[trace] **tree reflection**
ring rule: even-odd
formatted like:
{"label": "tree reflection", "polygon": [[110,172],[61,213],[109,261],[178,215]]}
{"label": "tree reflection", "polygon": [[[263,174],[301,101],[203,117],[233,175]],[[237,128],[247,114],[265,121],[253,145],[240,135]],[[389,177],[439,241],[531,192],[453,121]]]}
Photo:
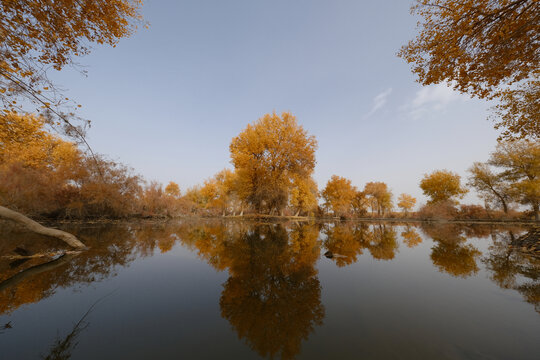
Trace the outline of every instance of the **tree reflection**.
{"label": "tree reflection", "polygon": [[354,226],[347,224],[334,224],[325,227],[326,240],[324,242],[324,247],[330,252],[332,260],[336,263],[337,266],[342,267],[353,263],[357,261],[357,256],[362,254],[365,245],[364,241],[366,237],[365,234],[367,231],[367,226]]}
{"label": "tree reflection", "polygon": [[325,248],[332,254],[332,259],[340,267],[351,264],[357,261],[357,256],[363,254],[363,249],[367,249],[373,258],[377,260],[392,260],[395,256],[398,247],[397,236],[394,227],[381,223],[374,225],[369,225],[365,223],[339,223],[324,227],[324,232],[326,236],[324,243]]}
{"label": "tree reflection", "polygon": [[430,256],[433,263],[441,272],[445,272],[453,276],[465,278],[473,275],[477,273],[479,269],[477,264],[477,260],[482,253],[471,244],[465,244],[466,238],[462,235],[463,228],[455,224],[424,224],[421,229],[433,239],[435,243]]}
{"label": "tree reflection", "polygon": [[512,289],[518,291],[524,298],[528,302],[534,305],[536,311],[540,314],[540,259],[514,250],[510,245],[515,238],[514,231],[511,229],[507,231],[494,234],[492,237],[493,241],[486,256],[482,260],[490,274],[490,278],[499,286],[504,289]]}
{"label": "tree reflection", "polygon": [[389,226],[382,223],[380,223],[376,226],[373,226],[373,229],[370,235],[368,248],[371,254],[374,259],[383,260],[391,260],[394,258],[399,245],[397,241],[396,232],[393,226]]}
{"label": "tree reflection", "polygon": [[252,349],[264,357],[294,358],[300,351],[302,340],[306,340],[316,325],[321,325],[324,315],[324,308],[321,302],[321,288],[314,265],[319,257],[318,228],[307,224],[301,224],[288,230],[280,225],[257,225],[247,228],[236,228],[232,232],[221,226],[220,229],[209,227],[194,229],[180,237],[198,248],[200,256],[218,269],[227,269],[230,275],[224,286],[220,301],[221,313],[231,324],[240,338],[245,340]]}
{"label": "tree reflection", "polygon": [[[168,225],[159,225],[151,226],[145,223],[140,224],[101,226],[94,228],[72,229],[90,248],[77,255],[66,255],[48,263],[46,259],[31,259],[18,266],[11,267],[7,262],[0,262],[0,315],[10,313],[24,304],[35,303],[54,294],[59,288],[78,287],[116,275],[116,268],[125,267],[137,257],[152,255],[156,247],[165,248],[163,239],[170,239],[176,227]],[[16,232],[2,234],[7,240],[1,243],[5,254],[11,253],[5,249],[14,249],[21,244],[20,238]],[[40,252],[43,246],[54,248],[55,242],[43,245],[43,240],[37,241],[22,241],[23,245],[32,253]],[[24,239],[33,237],[23,233]]]}
{"label": "tree reflection", "polygon": [[400,234],[408,248],[413,248],[420,244],[422,240],[421,236],[417,233],[415,229],[409,226]]}

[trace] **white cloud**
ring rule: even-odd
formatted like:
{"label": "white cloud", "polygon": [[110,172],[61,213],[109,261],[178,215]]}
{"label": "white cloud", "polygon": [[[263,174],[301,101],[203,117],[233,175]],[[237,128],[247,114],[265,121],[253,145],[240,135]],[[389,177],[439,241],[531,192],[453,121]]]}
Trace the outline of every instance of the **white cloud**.
{"label": "white cloud", "polygon": [[451,103],[457,101],[465,101],[470,98],[466,95],[462,94],[452,89],[452,84],[444,83],[437,84],[426,86],[417,91],[414,98],[411,103],[403,107],[412,118],[420,118],[421,116],[433,111],[442,110]]}
{"label": "white cloud", "polygon": [[369,113],[367,113],[364,117],[364,119],[368,118],[374,114],[374,113],[380,109],[386,104],[388,97],[391,93],[393,88],[389,88],[384,91],[376,96],[373,100],[373,106]]}

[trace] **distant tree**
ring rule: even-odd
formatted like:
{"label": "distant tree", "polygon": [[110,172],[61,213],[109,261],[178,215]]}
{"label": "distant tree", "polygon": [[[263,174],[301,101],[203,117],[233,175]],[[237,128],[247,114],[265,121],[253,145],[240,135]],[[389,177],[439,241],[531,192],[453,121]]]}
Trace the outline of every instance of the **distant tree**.
{"label": "distant tree", "polygon": [[410,195],[404,193],[399,196],[398,201],[398,207],[402,209],[406,214],[414,207],[416,203],[416,199]]}
{"label": "distant tree", "polygon": [[236,174],[229,169],[223,169],[208,180],[205,180],[204,184],[200,190],[200,193],[203,199],[204,207],[207,209],[213,209],[221,212],[224,217],[228,210],[235,208],[236,192]]}
{"label": "distant tree", "polygon": [[361,191],[356,191],[356,193],[352,201],[352,209],[354,213],[358,216],[363,216],[367,213],[369,204],[369,200],[366,195],[365,192]]}
{"label": "distant tree", "polygon": [[492,0],[488,1],[472,0],[417,0],[410,11],[421,17],[420,31],[416,38],[402,48],[398,55],[410,63],[421,84],[426,85],[448,81],[457,90],[482,98],[491,99],[498,98],[502,101],[495,111],[501,120],[494,127],[506,129],[502,134],[502,138],[527,137],[532,139],[540,137],[540,115],[538,99],[540,95],[539,63],[540,59],[540,3],[536,0]]}
{"label": "distant tree", "polygon": [[314,209],[317,205],[318,190],[316,182],[310,177],[306,179],[295,179],[293,182],[290,197],[290,204],[292,208],[296,211],[296,216],[304,212],[308,212]]}
{"label": "distant tree", "polygon": [[308,178],[313,172],[315,164],[315,151],[317,147],[317,142],[314,136],[310,136],[304,128],[297,123],[296,119],[291,113],[285,112],[280,116],[275,113],[265,115],[257,121],[247,126],[237,137],[233,138],[230,147],[231,158],[238,177],[240,198],[260,212],[265,209],[271,212],[275,210],[280,211],[287,205],[289,192],[294,180],[300,178]]}
{"label": "distant tree", "polygon": [[468,185],[476,189],[482,199],[490,206],[495,205],[496,207],[501,206],[503,209],[504,213],[508,213],[508,205],[512,200],[510,193],[510,186],[500,174],[497,174],[492,171],[488,164],[477,162],[476,161],[469,170],[470,174]]}
{"label": "distant tree", "polygon": [[509,192],[512,197],[522,204],[531,206],[535,219],[539,220],[540,192],[540,145],[538,142],[520,141],[511,141],[498,144],[496,149],[491,155],[488,164],[501,169],[502,171],[499,175],[503,180],[509,184]]}
{"label": "distant tree", "polygon": [[437,170],[428,175],[427,173],[419,184],[425,196],[431,197],[427,204],[433,204],[450,200],[457,203],[457,199],[462,198],[468,191],[461,185],[460,176],[447,170]]}
{"label": "distant tree", "polygon": [[373,211],[376,209],[378,216],[384,215],[385,213],[393,207],[392,200],[392,194],[387,185],[383,182],[368,182],[364,188],[364,193],[371,198],[372,210]]}
{"label": "distant tree", "polygon": [[321,195],[325,203],[325,206],[333,211],[335,216],[347,215],[351,210],[353,200],[357,193],[357,189],[352,185],[350,180],[336,175],[333,175],[326,185],[326,186],[321,193]]}
{"label": "distant tree", "polygon": [[176,197],[176,198],[180,196],[180,188],[178,184],[172,181],[168,183],[168,184],[165,188],[165,194],[169,195],[170,196]]}

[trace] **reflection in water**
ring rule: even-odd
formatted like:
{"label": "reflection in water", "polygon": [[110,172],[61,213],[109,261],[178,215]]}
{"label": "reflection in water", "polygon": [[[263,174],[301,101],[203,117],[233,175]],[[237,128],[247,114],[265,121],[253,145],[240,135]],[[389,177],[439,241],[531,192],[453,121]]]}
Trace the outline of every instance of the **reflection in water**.
{"label": "reflection in water", "polygon": [[540,259],[529,255],[520,253],[515,251],[509,246],[516,237],[511,229],[505,232],[494,233],[492,237],[492,244],[489,248],[489,253],[481,260],[486,266],[490,273],[490,278],[500,287],[506,289],[513,289],[522,294],[526,301],[534,305],[536,311],[540,314]]}
{"label": "reflection in water", "polygon": [[465,278],[473,275],[477,273],[479,269],[477,264],[477,260],[480,256],[481,252],[471,244],[465,244],[466,238],[462,235],[464,228],[455,224],[424,224],[422,228],[424,232],[432,238],[435,244],[432,248],[431,259],[433,263],[440,271],[445,272],[453,276]]}
{"label": "reflection in water", "polygon": [[[43,264],[43,260],[33,259],[16,264],[0,261],[0,314],[10,314],[23,305],[38,302],[52,295],[60,288],[78,288],[112,276],[136,259],[170,251],[179,244],[197,253],[199,257],[218,271],[227,271],[229,276],[224,283],[219,303],[222,317],[226,319],[240,338],[262,357],[295,358],[301,351],[301,345],[318,326],[322,325],[325,311],[321,298],[322,289],[318,277],[317,263],[325,251],[332,253],[331,260],[338,267],[350,266],[368,257],[387,262],[398,257],[399,241],[411,252],[426,246],[431,246],[429,259],[437,270],[458,278],[472,277],[484,266],[491,280],[502,288],[516,291],[540,313],[540,260],[512,250],[509,246],[520,230],[487,226],[465,226],[453,224],[421,224],[421,235],[413,224],[395,226],[383,223],[374,224],[351,222],[328,224],[289,223],[285,224],[257,224],[248,222],[222,221],[191,222],[181,221],[156,224],[143,223],[68,229],[74,231],[91,249],[76,256],[62,258]],[[10,254],[18,246],[32,253],[58,246],[53,240],[38,241],[27,235],[9,231],[0,235],[6,241],[0,241],[0,255]],[[70,343],[84,327],[84,316],[80,326],[64,339],[57,341],[57,354],[69,354]],[[483,253],[468,240],[472,238],[485,238],[491,245]]]}
{"label": "reflection in water", "polygon": [[357,261],[357,256],[362,254],[364,249],[367,249],[373,258],[379,260],[390,260],[395,257],[398,247],[397,234],[394,227],[381,223],[375,225],[371,225],[364,223],[344,223],[342,224],[336,224],[326,225],[323,231],[326,236],[324,243],[325,248],[329,250],[334,255],[332,258],[336,263],[340,267],[351,264]]}
{"label": "reflection in water", "polygon": [[306,340],[316,325],[321,325],[325,310],[321,302],[321,287],[314,267],[320,252],[317,229],[308,225],[300,225],[287,229],[280,225],[257,225],[246,229],[236,229],[225,234],[217,228],[193,229],[187,237],[199,250],[200,255],[219,269],[227,268],[230,275],[224,286],[220,301],[221,313],[232,325],[240,338],[245,340],[251,348],[264,357],[294,358],[300,351],[302,340]]}
{"label": "reflection in water", "polygon": [[422,242],[422,238],[421,237],[412,226],[407,226],[407,228],[400,234],[402,238],[404,243],[406,244],[408,248],[413,248],[420,244]]}

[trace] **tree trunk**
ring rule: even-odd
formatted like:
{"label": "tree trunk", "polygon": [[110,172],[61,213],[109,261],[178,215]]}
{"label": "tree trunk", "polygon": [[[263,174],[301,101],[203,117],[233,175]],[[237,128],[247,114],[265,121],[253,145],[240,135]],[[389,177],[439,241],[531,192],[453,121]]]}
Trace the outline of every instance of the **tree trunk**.
{"label": "tree trunk", "polygon": [[295,213],[295,217],[298,217],[300,212],[300,210],[297,210],[296,215]]}
{"label": "tree trunk", "polygon": [[535,221],[539,221],[539,203],[534,203],[532,207],[533,207],[533,209]]}
{"label": "tree trunk", "polygon": [[56,229],[46,227],[17,212],[4,207],[0,205],[0,218],[8,219],[17,223],[23,226],[29,230],[42,235],[53,237],[57,238],[63,241],[72,247],[78,249],[84,249],[87,247],[73,235],[64,231]]}

